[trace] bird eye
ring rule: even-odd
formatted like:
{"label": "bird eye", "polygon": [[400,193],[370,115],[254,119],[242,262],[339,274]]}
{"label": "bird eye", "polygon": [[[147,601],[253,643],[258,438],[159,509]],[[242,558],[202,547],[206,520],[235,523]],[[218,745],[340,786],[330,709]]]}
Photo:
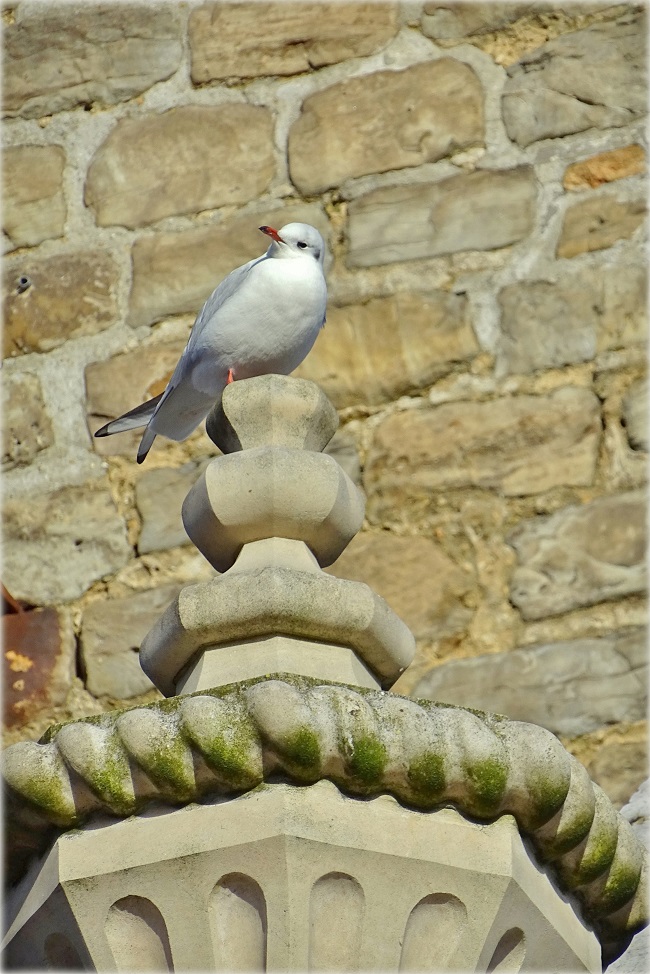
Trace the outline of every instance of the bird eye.
{"label": "bird eye", "polygon": [[302,249],[303,249],[307,248],[308,244],[306,242],[302,241],[298,241],[297,244],[298,247]]}

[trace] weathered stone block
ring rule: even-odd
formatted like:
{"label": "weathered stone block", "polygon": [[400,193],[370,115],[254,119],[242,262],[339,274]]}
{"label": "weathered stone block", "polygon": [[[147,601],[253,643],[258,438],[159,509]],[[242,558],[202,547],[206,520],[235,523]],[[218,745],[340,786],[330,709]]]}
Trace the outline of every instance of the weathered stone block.
{"label": "weathered stone block", "polygon": [[554,39],[524,57],[509,69],[502,101],[503,116],[508,136],[522,147],[544,138],[553,138],[590,129],[622,126],[646,113],[645,46],[645,12],[636,6],[626,11],[618,20],[601,22]]}
{"label": "weathered stone block", "polygon": [[444,58],[398,71],[386,71],[346,80],[305,99],[300,116],[290,129],[288,147],[291,179],[303,194],[318,193],[354,177],[433,162],[462,148],[482,143],[484,137],[483,94],[479,80],[471,68],[455,60]]}
{"label": "weathered stone block", "polygon": [[613,245],[617,240],[629,238],[644,221],[647,208],[645,200],[622,201],[610,196],[600,196],[581,201],[568,209],[565,215],[561,234],[557,247],[557,257],[572,258],[582,253],[605,249]]}
{"label": "weathered stone block", "polygon": [[3,377],[2,387],[3,467],[8,468],[31,462],[35,455],[52,444],[53,436],[51,422],[43,401],[41,385],[37,376],[31,373],[11,373]]}
{"label": "weathered stone block", "polygon": [[366,56],[386,44],[397,32],[397,3],[303,3],[290,2],[232,3],[207,3],[191,11],[188,26],[192,79],[196,85],[221,79],[275,75],[285,76],[305,72],[353,57]]}
{"label": "weathered stone block", "polygon": [[3,703],[5,727],[20,727],[33,719],[43,710],[63,703],[72,685],[75,669],[76,642],[70,614],[63,609],[45,608],[4,615],[2,620],[3,638]]}
{"label": "weathered stone block", "polygon": [[[142,346],[132,351],[119,354],[108,360],[88,365],[85,371],[88,423],[91,434],[111,419],[115,418],[142,402],[154,397],[164,390],[186,343],[177,341],[162,344]],[[142,434],[141,429],[92,440],[95,449],[100,455],[134,454]]]}
{"label": "weathered stone block", "polygon": [[99,226],[117,224],[130,228],[147,225],[170,215],[192,213],[225,205],[245,203],[261,194],[268,186],[274,171],[272,115],[267,108],[238,103],[213,107],[187,106],[170,109],[158,115],[120,120],[95,155],[89,167],[85,189],[85,202],[92,210]]}
{"label": "weathered stone block", "polygon": [[523,166],[512,170],[478,171],[457,176],[435,183],[383,188],[369,193],[352,202],[349,207],[349,265],[362,267],[434,256],[468,250],[492,250],[507,246],[523,238],[533,230],[535,216],[536,182],[531,167]]}
{"label": "weathered stone block", "polygon": [[127,100],[173,74],[180,64],[182,49],[180,18],[175,4],[156,4],[155,17],[149,5],[82,4],[76,9],[72,22],[68,5],[28,4],[13,7],[14,21],[4,25],[4,67],[3,106],[6,114],[33,118],[97,102],[108,105]]}
{"label": "weathered stone block", "polygon": [[643,342],[646,336],[647,321],[645,295],[645,268],[632,265],[605,265],[596,272],[590,269],[566,270],[556,282],[537,281],[514,284],[503,288],[499,294],[501,310],[500,336],[497,353],[497,366],[501,373],[522,373],[592,360],[597,352]]}
{"label": "weathered stone block", "polygon": [[132,247],[132,264],[133,272],[129,320],[132,325],[148,324],[165,316],[185,312],[198,312],[202,305],[222,279],[235,268],[264,252],[268,240],[257,230],[260,225],[269,224],[277,229],[291,222],[304,222],[315,226],[327,241],[330,234],[329,223],[320,205],[300,203],[281,207],[270,206],[215,226],[209,226],[177,232],[162,232],[137,239]]}
{"label": "weathered stone block", "polygon": [[51,350],[71,338],[94,334],[108,327],[115,322],[118,313],[116,295],[119,279],[118,269],[111,256],[105,250],[63,255],[42,259],[30,256],[7,261],[4,270],[5,291],[4,310],[4,355],[16,355],[27,352]]}
{"label": "weathered stone block", "polygon": [[478,353],[479,347],[470,323],[465,297],[439,291],[419,293],[407,292],[384,298],[375,298],[363,304],[329,308],[326,326],[319,335],[315,347],[295,374],[318,383],[338,408],[361,403],[374,404],[390,401],[409,391],[425,387],[451,370],[456,362],[468,360]]}
{"label": "weathered stone block", "polygon": [[84,609],[81,636],[81,656],[87,689],[96,697],[107,696],[117,699],[124,699],[141,694],[153,689],[153,685],[140,666],[138,653],[141,641],[180,590],[179,585],[168,585],[126,597],[94,602]]}
{"label": "weathered stone block", "polygon": [[454,402],[431,408],[411,409],[393,414],[378,425],[366,463],[364,482],[368,494],[378,493],[402,498],[431,491],[470,486],[501,490],[506,496],[533,495],[559,485],[587,485],[593,481],[601,429],[599,402],[594,394],[582,388],[564,387],[548,395],[505,398],[484,402]]}
{"label": "weathered stone block", "polygon": [[145,471],[136,483],[135,495],[137,507],[142,520],[142,528],[138,541],[138,552],[143,554],[190,543],[182,521],[181,510],[184,499],[205,469],[210,459],[199,462],[190,462],[178,468],[161,468]]}
{"label": "weathered stone block", "polygon": [[5,148],[3,155],[2,177],[3,193],[3,232],[7,239],[7,251],[24,246],[33,246],[47,239],[61,237],[64,231],[66,211],[62,180],[65,163],[65,152],[58,146],[33,146],[26,145]]}
{"label": "weathered stone block", "polygon": [[638,450],[648,451],[648,420],[649,416],[648,401],[648,379],[644,378],[634,383],[628,391],[623,402],[623,420],[627,433],[628,441],[633,449]]}
{"label": "weathered stone block", "polygon": [[632,629],[602,637],[554,643],[469,659],[453,661],[434,667],[414,689],[413,695],[437,701],[504,714],[512,719],[536,723],[560,735],[579,736],[611,723],[640,720],[645,716],[647,704],[647,669],[646,650],[647,634],[644,629]]}
{"label": "weathered stone block", "polygon": [[445,2],[426,2],[423,6],[421,25],[423,33],[430,38],[443,40],[459,38],[483,34],[497,30],[508,25],[530,11],[531,3],[477,2],[456,2],[448,0]]}
{"label": "weathered stone block", "polygon": [[523,521],[506,539],[516,550],[519,563],[512,576],[510,598],[525,619],[537,619],[624,596],[644,592],[647,584],[646,557],[646,498],[643,490],[625,494],[603,497],[581,507],[570,506],[553,515]]}
{"label": "weathered stone block", "polygon": [[602,152],[568,166],[563,176],[563,185],[566,190],[573,191],[588,188],[596,188],[603,184],[643,173],[646,169],[646,152],[640,145],[634,144],[617,149]]}
{"label": "weathered stone block", "polygon": [[123,519],[117,512],[105,483],[63,488],[51,494],[5,498],[5,529],[3,551],[3,576],[8,588],[18,598],[34,604],[46,605],[69,601],[78,597],[96,580],[116,571],[126,563],[131,554]]}
{"label": "weathered stone block", "polygon": [[[616,741],[607,742],[600,747],[597,754],[586,766],[590,776],[605,792],[616,808],[621,808],[643,782],[647,781],[648,769],[648,756],[647,739],[642,740]],[[647,837],[647,824],[644,822],[640,832],[643,837]],[[648,955],[647,948],[641,960],[641,965],[636,969],[641,970]],[[625,968],[621,966],[617,971],[615,966],[616,974],[624,974]]]}
{"label": "weathered stone block", "polygon": [[336,576],[366,583],[383,598],[405,622],[418,640],[431,640],[465,628],[472,613],[463,603],[463,597],[472,589],[474,581],[470,574],[453,563],[439,546],[428,538],[417,536],[401,537],[385,531],[377,534],[364,533],[357,535],[328,571]]}

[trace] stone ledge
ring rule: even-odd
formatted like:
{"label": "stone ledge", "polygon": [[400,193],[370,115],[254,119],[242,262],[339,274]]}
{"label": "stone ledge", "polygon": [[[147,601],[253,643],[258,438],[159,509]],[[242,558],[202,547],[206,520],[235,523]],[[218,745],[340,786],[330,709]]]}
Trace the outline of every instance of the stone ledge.
{"label": "stone ledge", "polygon": [[365,691],[284,674],[275,676],[53,727],[39,743],[22,742],[6,750],[4,776],[8,787],[7,816],[10,833],[7,847],[15,850],[11,878],[18,880],[32,855],[44,852],[58,832],[78,828],[94,814],[133,815],[154,801],[183,806],[207,795],[233,796],[282,777],[300,785],[327,778],[352,797],[388,793],[403,803],[425,811],[448,805],[473,818],[486,822],[510,813],[523,836],[529,837],[536,862],[551,869],[561,887],[577,899],[586,920],[594,926],[607,957],[621,950],[633,932],[646,924],[646,866],[643,845],[581,765],[543,728],[497,716],[412,700],[376,691]]}

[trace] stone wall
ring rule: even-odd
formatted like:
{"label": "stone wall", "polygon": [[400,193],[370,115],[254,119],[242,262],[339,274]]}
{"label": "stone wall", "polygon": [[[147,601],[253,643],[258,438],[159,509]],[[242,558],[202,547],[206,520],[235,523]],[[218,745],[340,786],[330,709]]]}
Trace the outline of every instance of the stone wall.
{"label": "stone wall", "polygon": [[[370,583],[404,619],[417,637],[419,655],[395,689],[535,720],[560,736],[617,804],[627,800],[645,775],[645,497],[647,428],[644,224],[646,91],[643,8],[632,4],[372,3],[42,4],[23,2],[4,6],[5,464],[4,584],[28,611],[6,616],[7,739],[37,737],[51,722],[155,697],[134,652],[147,630],[182,585],[212,573],[182,532],[179,504],[215,449],[201,429],[181,445],[159,439],[143,467],[135,465],[136,432],[94,441],[91,433],[106,421],[163,389],[201,305],[225,273],[266,249],[257,226],[300,220],[317,225],[330,244],[328,323],[298,374],[318,382],[340,411],[341,427],[330,449],[367,494],[366,524],[332,571]],[[25,636],[46,627],[48,640]]]}

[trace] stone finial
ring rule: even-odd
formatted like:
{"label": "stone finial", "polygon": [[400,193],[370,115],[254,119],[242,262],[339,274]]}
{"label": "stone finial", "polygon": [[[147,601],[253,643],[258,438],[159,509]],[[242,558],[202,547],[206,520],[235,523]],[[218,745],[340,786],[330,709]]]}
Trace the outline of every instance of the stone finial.
{"label": "stone finial", "polygon": [[383,600],[362,583],[335,578],[320,570],[335,561],[363,524],[364,497],[333,458],[321,453],[338,426],[337,412],[314,383],[269,374],[230,385],[208,419],[208,433],[225,454],[211,462],[183,503],[183,521],[189,537],[221,575],[208,582],[185,587],[144,640],[140,653],[142,668],[166,695],[201,690],[275,672],[294,673],[371,688],[390,687],[414,656],[414,637]]}

